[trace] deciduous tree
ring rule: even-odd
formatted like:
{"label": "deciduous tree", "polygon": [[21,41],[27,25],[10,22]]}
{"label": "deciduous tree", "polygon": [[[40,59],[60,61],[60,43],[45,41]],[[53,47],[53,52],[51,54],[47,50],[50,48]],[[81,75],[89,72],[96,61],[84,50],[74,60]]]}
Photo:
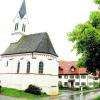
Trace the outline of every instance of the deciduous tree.
{"label": "deciduous tree", "polygon": [[[82,24],[78,24],[74,29],[73,31],[68,33],[68,37],[70,42],[71,40],[74,44],[74,47],[73,48],[77,50],[77,54],[80,54],[81,56],[78,61],[77,65],[80,66],[86,66],[88,71],[91,72],[95,73],[97,69],[98,70],[100,71],[100,11],[98,10],[96,11],[94,11],[90,13],[89,20]],[[97,4],[100,4],[100,0],[95,0],[93,1]]]}

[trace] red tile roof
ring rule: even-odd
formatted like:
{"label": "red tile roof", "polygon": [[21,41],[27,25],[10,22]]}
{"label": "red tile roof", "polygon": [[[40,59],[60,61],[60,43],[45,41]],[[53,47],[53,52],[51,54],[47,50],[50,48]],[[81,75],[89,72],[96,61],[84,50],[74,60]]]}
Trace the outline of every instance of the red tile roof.
{"label": "red tile roof", "polygon": [[[86,69],[87,68],[82,67],[80,68],[76,66],[76,61],[58,61],[59,65],[59,66],[61,70],[59,70],[59,74],[87,74]],[[72,68],[76,69],[73,71],[71,71],[71,67]]]}

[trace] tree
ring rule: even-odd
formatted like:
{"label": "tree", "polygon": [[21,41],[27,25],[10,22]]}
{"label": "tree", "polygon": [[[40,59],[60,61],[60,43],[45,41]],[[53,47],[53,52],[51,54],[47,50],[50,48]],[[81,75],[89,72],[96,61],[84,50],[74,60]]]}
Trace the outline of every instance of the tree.
{"label": "tree", "polygon": [[[77,54],[80,54],[81,56],[78,61],[77,65],[80,66],[86,66],[88,71],[94,73],[97,71],[95,70],[99,70],[100,72],[100,12],[98,9],[97,11],[91,12],[90,17],[89,15],[89,20],[82,24],[78,24],[74,29],[73,31],[68,33],[68,37],[70,42],[71,40],[74,44],[74,47],[73,48],[77,50]],[[100,0],[95,0],[93,1],[97,4],[100,4]]]}
{"label": "tree", "polygon": [[95,0],[93,1],[97,4],[100,4],[100,0]]}

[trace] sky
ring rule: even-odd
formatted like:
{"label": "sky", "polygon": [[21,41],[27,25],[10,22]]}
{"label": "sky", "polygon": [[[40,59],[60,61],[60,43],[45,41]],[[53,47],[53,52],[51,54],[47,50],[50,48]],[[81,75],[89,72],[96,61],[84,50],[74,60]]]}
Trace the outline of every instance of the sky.
{"label": "sky", "polygon": [[[27,14],[29,22],[30,28],[29,27],[30,32],[26,34],[29,34],[43,32],[48,32],[49,35],[55,50],[59,57],[57,58],[60,60],[73,61],[78,59],[78,56],[77,56],[75,51],[71,52],[73,43],[69,42],[67,38],[67,33],[72,31],[77,24],[86,22],[88,19],[91,12],[97,9],[97,7],[93,2],[93,0],[26,0],[26,4]],[[17,13],[20,8],[21,4],[23,0],[0,0],[0,54],[2,54],[9,45],[10,44],[11,34],[13,31],[13,20],[15,17]]]}

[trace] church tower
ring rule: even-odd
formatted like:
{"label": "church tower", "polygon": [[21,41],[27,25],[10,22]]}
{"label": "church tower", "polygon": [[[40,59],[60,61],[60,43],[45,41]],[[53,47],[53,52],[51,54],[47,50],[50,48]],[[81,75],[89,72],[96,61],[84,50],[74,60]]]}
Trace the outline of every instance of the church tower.
{"label": "church tower", "polygon": [[19,39],[24,35],[25,35],[25,34],[27,31],[27,27],[29,23],[28,24],[28,19],[26,9],[26,5],[25,0],[23,0],[22,4],[17,14],[14,19],[13,23],[14,23],[13,33],[11,34],[12,36],[12,41],[11,42],[13,43],[18,42]]}

